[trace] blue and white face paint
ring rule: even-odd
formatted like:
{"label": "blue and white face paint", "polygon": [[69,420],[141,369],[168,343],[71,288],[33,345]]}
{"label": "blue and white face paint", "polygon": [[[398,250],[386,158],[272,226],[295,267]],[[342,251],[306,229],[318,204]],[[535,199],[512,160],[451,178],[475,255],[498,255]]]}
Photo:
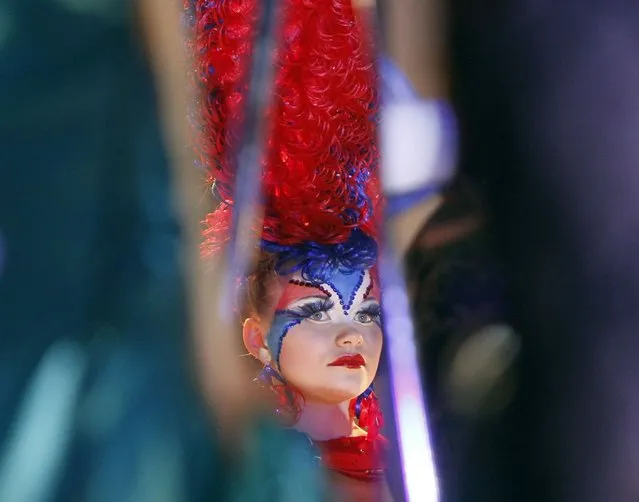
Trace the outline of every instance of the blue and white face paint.
{"label": "blue and white face paint", "polygon": [[274,364],[286,381],[298,389],[307,401],[340,402],[349,400],[365,391],[373,381],[378,366],[382,345],[381,314],[379,299],[379,289],[369,271],[356,271],[340,270],[326,283],[310,283],[295,275],[281,279],[283,288],[267,337],[267,345],[273,357]]}

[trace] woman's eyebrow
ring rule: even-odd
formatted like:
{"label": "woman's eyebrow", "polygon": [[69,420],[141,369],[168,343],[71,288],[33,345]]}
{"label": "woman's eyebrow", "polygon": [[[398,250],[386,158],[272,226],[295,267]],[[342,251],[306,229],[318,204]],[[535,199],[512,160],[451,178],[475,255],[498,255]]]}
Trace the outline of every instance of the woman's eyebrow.
{"label": "woman's eyebrow", "polygon": [[299,281],[291,280],[284,289],[280,298],[276,306],[276,309],[281,309],[295,301],[311,297],[325,299],[331,296],[329,292],[320,285],[314,285],[310,283],[306,283]]}
{"label": "woman's eyebrow", "polygon": [[356,311],[375,305],[379,306],[380,302],[375,298],[371,297],[368,298],[363,300],[359,303],[353,304],[349,310],[350,311]]}
{"label": "woman's eyebrow", "polygon": [[299,298],[294,300],[289,304],[294,304],[300,302],[307,303],[311,301],[324,301],[328,299],[329,298],[325,296],[313,295],[314,296],[310,296]]}

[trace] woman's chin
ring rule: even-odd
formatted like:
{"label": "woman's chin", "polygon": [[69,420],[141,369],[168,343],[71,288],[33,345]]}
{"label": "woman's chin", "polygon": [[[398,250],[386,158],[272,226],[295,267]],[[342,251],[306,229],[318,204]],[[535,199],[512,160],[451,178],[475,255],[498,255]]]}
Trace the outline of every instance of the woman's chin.
{"label": "woman's chin", "polygon": [[314,403],[324,405],[340,405],[346,402],[349,402],[361,394],[357,388],[340,386],[329,388],[325,388],[321,393],[315,392],[305,394],[302,390],[306,404]]}
{"label": "woman's chin", "polygon": [[349,383],[351,382],[340,382],[333,387],[333,392],[330,393],[334,396],[332,400],[337,403],[341,403],[352,400],[357,397],[365,391],[369,387],[361,382]]}
{"label": "woman's chin", "polygon": [[302,393],[306,402],[310,402],[321,403],[325,405],[335,405],[349,402],[360,395],[370,386],[371,382],[369,378],[360,372],[338,374],[334,373],[329,376],[325,376],[322,380],[324,384],[320,387],[300,385],[295,387]]}

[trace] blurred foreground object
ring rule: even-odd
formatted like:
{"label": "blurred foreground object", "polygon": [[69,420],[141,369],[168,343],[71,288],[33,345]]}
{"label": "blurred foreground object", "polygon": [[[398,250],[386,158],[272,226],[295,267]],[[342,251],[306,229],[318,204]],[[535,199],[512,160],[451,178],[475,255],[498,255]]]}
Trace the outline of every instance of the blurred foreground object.
{"label": "blurred foreground object", "polygon": [[[413,168],[415,172],[396,177],[399,183],[406,184],[408,178],[422,179],[427,174],[436,179],[435,172],[439,173],[440,181],[449,181],[456,167],[457,132],[454,117],[449,115],[451,111],[443,111],[445,100],[449,97],[446,38],[447,8],[440,0],[384,0],[378,2],[379,22],[384,53],[405,76],[406,84],[396,80],[388,85],[393,88],[386,112],[389,129],[382,146],[387,150],[395,147],[403,126],[411,124],[410,135],[417,137],[422,136],[419,141],[405,142],[401,153],[386,153],[389,163],[389,156],[411,158],[415,166],[422,164],[421,171],[425,174],[417,174],[421,169]],[[393,219],[391,234],[399,253],[406,252],[419,232],[442,202],[441,196],[434,196],[397,214]],[[387,177],[394,172],[389,165]],[[419,182],[412,189],[423,188]],[[405,160],[397,164],[402,166],[406,164]]]}
{"label": "blurred foreground object", "polygon": [[168,165],[156,110],[156,93],[138,38],[136,3],[104,2],[10,1],[3,2],[0,36],[0,149],[3,153],[0,187],[0,232],[3,236],[4,266],[0,278],[0,492],[3,502],[151,500],[198,500],[213,486],[223,487],[219,469],[189,379],[185,347],[186,320],[178,254],[181,236],[171,207]]}

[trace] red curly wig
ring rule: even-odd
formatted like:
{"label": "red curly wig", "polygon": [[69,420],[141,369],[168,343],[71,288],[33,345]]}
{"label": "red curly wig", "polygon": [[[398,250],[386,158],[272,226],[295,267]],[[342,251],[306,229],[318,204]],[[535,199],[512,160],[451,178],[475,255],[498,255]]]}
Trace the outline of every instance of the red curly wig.
{"label": "red curly wig", "polygon": [[[263,186],[265,213],[262,240],[283,245],[294,245],[309,241],[321,244],[337,244],[346,242],[355,227],[374,238],[378,212],[374,210],[380,198],[376,173],[379,155],[376,143],[377,105],[377,89],[371,39],[349,0],[285,0],[277,50],[273,56],[275,68],[274,96],[267,116],[270,128],[263,168]],[[201,91],[199,104],[201,120],[198,124],[196,146],[200,160],[207,170],[222,201],[218,209],[206,217],[204,253],[215,251],[224,239],[231,221],[234,168],[228,153],[236,150],[238,139],[235,126],[242,121],[243,97],[246,89],[255,23],[259,14],[259,2],[255,0],[196,0],[193,4],[194,31],[191,48],[195,56],[195,79]]]}

